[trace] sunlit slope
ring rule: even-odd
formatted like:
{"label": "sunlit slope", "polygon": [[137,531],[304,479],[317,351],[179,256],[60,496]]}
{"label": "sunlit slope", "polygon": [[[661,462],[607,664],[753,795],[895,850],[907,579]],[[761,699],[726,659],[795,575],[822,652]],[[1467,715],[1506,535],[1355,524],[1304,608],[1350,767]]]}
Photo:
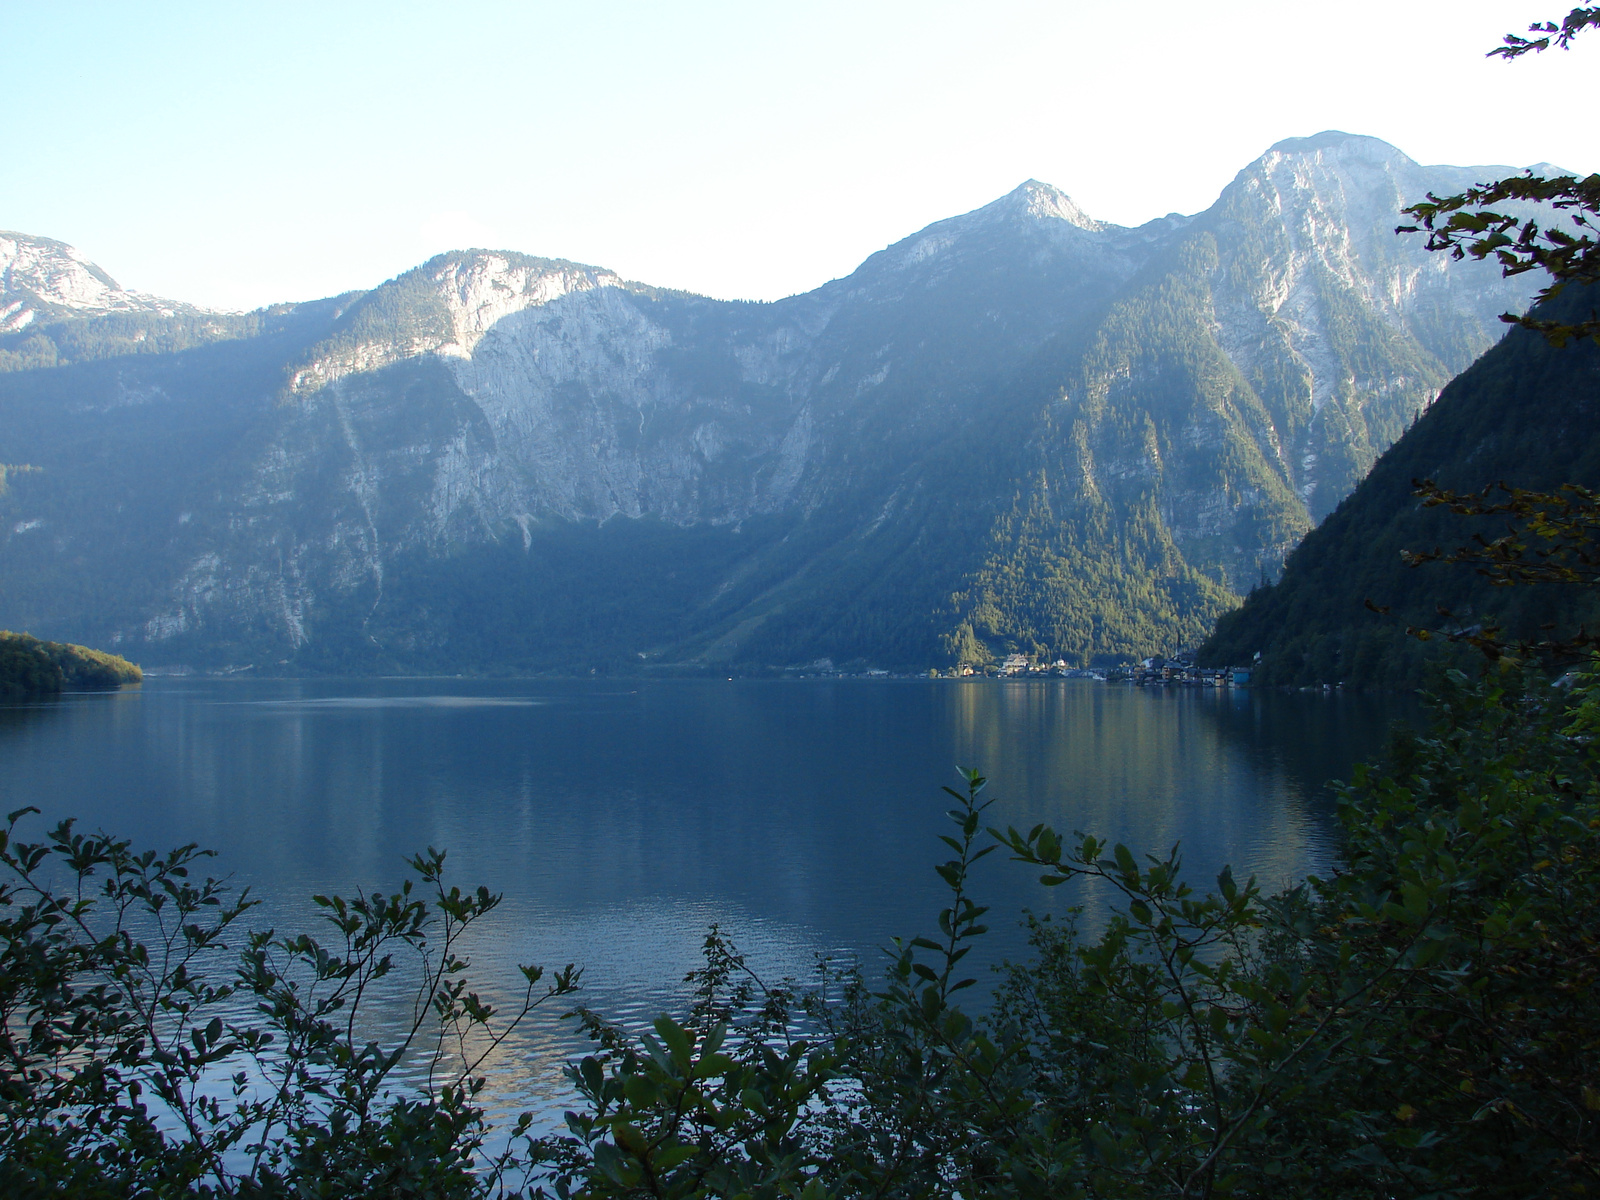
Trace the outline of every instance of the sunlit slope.
{"label": "sunlit slope", "polygon": [[990,530],[984,561],[955,595],[947,644],[969,655],[1004,645],[1092,662],[1196,644],[1240,593],[1275,575],[1287,552],[1358,483],[1376,457],[1492,336],[1483,301],[1509,302],[1503,286],[1482,263],[1453,278],[1444,259],[1393,233],[1394,215],[1408,196],[1472,175],[1471,169],[1422,168],[1376,139],[1326,135],[1281,144],[1240,174],[1222,197],[1124,290],[1092,332],[1056,351],[1058,385],[1041,397],[1026,473]]}

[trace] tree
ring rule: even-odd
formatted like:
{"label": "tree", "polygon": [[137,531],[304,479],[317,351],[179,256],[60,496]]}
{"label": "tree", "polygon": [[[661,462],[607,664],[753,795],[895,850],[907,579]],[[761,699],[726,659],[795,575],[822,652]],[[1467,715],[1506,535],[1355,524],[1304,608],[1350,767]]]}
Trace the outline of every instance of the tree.
{"label": "tree", "polygon": [[[1593,588],[1600,584],[1600,494],[1579,484],[1565,483],[1557,492],[1547,493],[1512,487],[1502,481],[1466,495],[1441,487],[1433,480],[1412,481],[1425,507],[1446,507],[1458,516],[1504,520],[1503,532],[1492,538],[1477,532],[1471,543],[1451,550],[1401,551],[1408,566],[1417,567],[1433,562],[1470,565],[1497,588],[1546,583]],[[1584,659],[1600,648],[1600,639],[1583,627],[1563,637],[1508,640],[1499,624],[1487,619],[1470,624],[1441,606],[1437,609],[1448,624],[1438,632],[1409,626],[1406,633],[1425,642],[1439,635],[1449,642],[1470,645],[1492,661],[1534,660],[1561,667]],[[1368,600],[1368,607],[1383,614],[1390,610]]]}
{"label": "tree", "polygon": [[[1494,257],[1507,277],[1532,271],[1546,271],[1551,281],[1536,295],[1539,303],[1554,298],[1571,283],[1592,284],[1600,279],[1600,175],[1542,177],[1529,171],[1443,197],[1433,195],[1403,211],[1419,223],[1397,227],[1397,232],[1428,232],[1428,249],[1448,251],[1454,259]],[[1565,50],[1583,30],[1600,26],[1600,7],[1581,7],[1572,9],[1560,24],[1539,21],[1530,26],[1531,38],[1509,33],[1489,55],[1511,60],[1556,47]],[[1600,313],[1572,323],[1544,319],[1531,311],[1523,315],[1503,314],[1502,320],[1540,332],[1558,346],[1573,338],[1591,337],[1600,343]],[[1505,209],[1506,204],[1541,204],[1569,216],[1572,229],[1544,223],[1541,215],[1520,215]]]}
{"label": "tree", "polygon": [[[1422,224],[1398,227],[1397,232],[1429,231],[1428,249],[1448,251],[1454,259],[1495,257],[1507,276],[1543,270],[1551,281],[1536,295],[1539,302],[1551,301],[1571,284],[1592,285],[1600,281],[1600,175],[1541,177],[1528,171],[1450,197],[1434,196],[1405,210]],[[1548,581],[1593,587],[1600,582],[1600,552],[1595,545],[1600,526],[1600,495],[1573,482],[1552,493],[1528,491],[1499,482],[1469,495],[1442,488],[1431,480],[1414,480],[1415,493],[1427,507],[1444,507],[1465,518],[1506,518],[1505,532],[1492,539],[1477,534],[1473,544],[1447,553],[1437,549],[1403,555],[1412,567],[1432,562],[1469,563],[1499,587]],[[1584,630],[1563,639],[1509,645],[1494,626],[1477,626],[1449,635],[1449,640],[1469,643],[1494,661],[1514,650],[1518,657],[1538,656],[1552,662],[1591,652],[1600,642]],[[1508,33],[1489,55],[1511,60],[1556,47],[1565,51],[1582,31],[1600,26],[1600,7],[1576,7],[1560,22],[1534,22],[1527,37]],[[1589,319],[1556,320],[1545,314],[1503,315],[1501,319],[1540,333],[1556,347],[1583,336],[1600,343],[1600,315],[1591,310]],[[1567,214],[1576,232],[1540,225],[1540,218],[1497,211],[1507,203],[1537,202]],[[1408,630],[1426,641],[1427,631]]]}

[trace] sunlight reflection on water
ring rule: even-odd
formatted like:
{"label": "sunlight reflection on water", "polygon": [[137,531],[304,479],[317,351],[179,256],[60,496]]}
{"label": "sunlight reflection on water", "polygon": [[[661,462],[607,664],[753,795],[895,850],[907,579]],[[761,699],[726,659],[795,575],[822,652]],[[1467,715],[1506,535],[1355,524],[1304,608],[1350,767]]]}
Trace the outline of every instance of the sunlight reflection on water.
{"label": "sunlight reflection on water", "polygon": [[[505,1005],[520,962],[585,967],[579,1002],[633,1028],[662,1011],[682,1009],[707,927],[718,922],[765,978],[811,978],[818,955],[859,957],[870,980],[881,973],[886,940],[930,931],[944,896],[933,870],[956,766],[978,766],[992,778],[994,824],[1083,830],[1159,854],[1182,842],[1188,876],[1205,887],[1225,862],[1274,888],[1332,865],[1338,846],[1327,782],[1380,747],[1389,721],[1409,707],[1395,698],[1212,691],[1149,692],[1088,681],[643,681],[627,684],[537,680],[210,680],[190,678],[0,711],[4,799],[161,847],[192,841],[217,849],[216,867],[262,902],[254,921],[287,932],[316,927],[310,895],[397,886],[407,857],[430,845],[449,849],[449,880],[502,891],[505,901],[471,943],[474,987]],[[587,1047],[557,1001],[496,1052],[492,1110],[534,1108],[551,1120],[567,1094],[561,1064]],[[995,962],[1027,953],[1019,916],[1079,905],[1089,929],[1103,922],[1111,896],[1091,889],[1040,889],[1034,876],[991,855],[975,880],[993,932],[973,957],[980,979]],[[400,1029],[412,998],[386,989],[371,1014],[375,1031]]]}
{"label": "sunlight reflection on water", "polygon": [[340,697],[255,700],[242,703],[273,708],[318,709],[396,709],[415,708],[468,709],[506,707],[529,707],[550,702],[542,699],[439,695],[435,696],[344,696]]}

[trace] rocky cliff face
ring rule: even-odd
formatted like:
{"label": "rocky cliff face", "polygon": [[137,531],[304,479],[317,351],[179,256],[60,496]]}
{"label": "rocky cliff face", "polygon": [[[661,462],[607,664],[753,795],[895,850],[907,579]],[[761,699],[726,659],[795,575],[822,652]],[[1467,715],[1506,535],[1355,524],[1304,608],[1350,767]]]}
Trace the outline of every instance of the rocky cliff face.
{"label": "rocky cliff face", "polygon": [[1526,298],[1489,263],[1455,263],[1426,251],[1422,238],[1394,236],[1392,226],[1402,205],[1431,191],[1454,192],[1479,181],[1495,168],[1423,168],[1378,139],[1328,135],[1280,143],[1237,178],[1208,221],[1219,257],[1209,283],[1217,344],[1273,411],[1277,441],[1265,447],[1318,521],[1357,483],[1375,457],[1451,378],[1503,332],[1497,317],[1508,308],[1521,309]]}
{"label": "rocky cliff face", "polygon": [[[1402,203],[1433,190],[1456,190],[1479,177],[1472,169],[1423,168],[1378,139],[1330,135],[1281,143],[1244,171],[1183,238],[1160,281],[1122,297],[1085,360],[1077,387],[1095,410],[1123,423],[1141,409],[1160,428],[1162,399],[1170,393],[1184,409],[1185,423],[1163,429],[1147,468],[1183,454],[1180,447],[1231,444],[1244,452],[1243,474],[1223,488],[1292,493],[1273,498],[1296,531],[1326,515],[1448,381],[1503,332],[1497,316],[1527,298],[1487,263],[1452,264],[1392,230]],[[1163,490],[1161,506],[1186,549],[1209,537],[1229,536],[1215,477],[1206,471]],[[1265,562],[1252,562],[1239,544],[1210,556],[1232,586],[1249,586],[1258,565],[1270,568],[1289,546],[1281,537],[1264,545]]]}
{"label": "rocky cliff face", "polygon": [[[1246,169],[1208,212],[1127,229],[1089,219],[1061,191],[1033,181],[977,212],[938,223],[870,258],[852,276],[776,304],[727,303],[627,282],[600,268],[503,252],[465,251],[439,257],[369,293],[262,314],[215,345],[0,375],[0,460],[45,465],[0,501],[10,579],[0,586],[0,622],[100,639],[143,657],[425,667],[679,660],[794,662],[822,656],[925,663],[952,647],[1040,649],[1086,659],[1170,644],[1280,562],[1299,535],[1350,489],[1378,453],[1497,332],[1496,314],[1525,303],[1525,287],[1445,264],[1391,233],[1402,201],[1465,181],[1458,168],[1423,168],[1374,139],[1329,135],[1281,144]],[[83,494],[115,490],[124,543],[142,546],[136,596],[93,599],[72,555],[105,553],[106,505],[84,510]],[[99,434],[60,406],[104,411],[112,388],[156,398],[127,423],[115,478],[86,479],[82,448]],[[63,246],[19,271],[83,305],[129,296]],[[159,461],[186,440],[182,413],[205,413],[208,455]]]}
{"label": "rocky cliff face", "polygon": [[172,316],[181,309],[197,310],[119,287],[116,281],[74,248],[55,240],[0,230],[0,333],[14,333],[26,328],[43,313],[66,312],[81,315],[136,311]]}

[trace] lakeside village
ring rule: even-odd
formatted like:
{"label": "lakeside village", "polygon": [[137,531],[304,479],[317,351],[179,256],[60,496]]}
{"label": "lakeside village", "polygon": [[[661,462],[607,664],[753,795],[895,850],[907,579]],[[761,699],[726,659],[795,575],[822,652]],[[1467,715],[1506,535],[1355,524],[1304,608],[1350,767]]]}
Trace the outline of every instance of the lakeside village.
{"label": "lakeside village", "polygon": [[[1246,687],[1251,684],[1252,668],[1247,666],[1204,668],[1195,666],[1192,654],[1182,652],[1170,658],[1154,655],[1136,663],[1104,668],[1071,668],[1062,658],[1050,663],[1022,653],[1011,654],[997,664],[976,665],[968,664],[943,670],[929,668],[928,678],[1070,678],[1091,679],[1102,682],[1126,682],[1143,687]],[[873,668],[857,671],[837,669],[831,659],[823,658],[799,668],[787,668],[785,673],[796,673],[803,677],[836,676],[889,677],[892,672]]]}
{"label": "lakeside village", "polygon": [[[759,676],[778,675],[789,678],[859,678],[1024,679],[1062,678],[1127,683],[1141,687],[1186,687],[1237,688],[1251,686],[1254,666],[1196,667],[1192,651],[1182,650],[1171,657],[1151,656],[1131,663],[1085,668],[1069,666],[1063,658],[1050,663],[1041,656],[1013,653],[996,662],[914,671],[893,671],[873,667],[859,659],[839,665],[825,656],[809,663],[755,672]],[[255,664],[198,670],[187,665],[146,667],[141,670],[144,678],[192,676],[231,677],[256,673]],[[1298,689],[1331,691],[1343,689],[1342,684]],[[586,673],[593,678],[602,672],[592,666]]]}

